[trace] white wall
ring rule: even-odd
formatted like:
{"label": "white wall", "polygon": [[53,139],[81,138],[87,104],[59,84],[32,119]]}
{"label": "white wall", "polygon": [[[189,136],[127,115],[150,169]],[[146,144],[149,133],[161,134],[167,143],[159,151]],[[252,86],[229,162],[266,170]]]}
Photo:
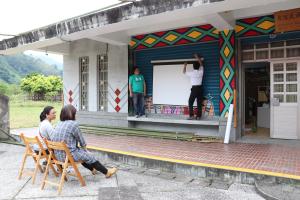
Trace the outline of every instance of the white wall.
{"label": "white wall", "polygon": [[[63,61],[64,65],[63,72],[63,80],[64,100],[64,105],[72,103],[78,110],[79,108],[79,70],[78,63],[77,59],[73,58],[73,56],[69,55],[67,56],[63,56]],[[72,91],[73,95],[69,95],[69,91]],[[73,100],[73,102],[68,101],[71,97]]]}
{"label": "white wall", "polygon": [[120,112],[127,113],[127,91],[128,63],[128,50],[127,46],[117,46],[107,45],[103,43],[97,41],[86,39],[75,41],[70,44],[70,55],[64,55],[64,72],[63,76],[64,82],[64,96],[65,100],[64,103],[66,104],[70,103],[69,100],[70,97],[69,92],[71,89],[73,92],[72,97],[74,101],[71,103],[79,109],[79,57],[85,56],[89,56],[89,73],[88,78],[89,82],[88,93],[88,111],[97,111],[98,106],[97,81],[97,55],[102,53],[108,52],[108,81],[109,85],[108,92],[109,90],[108,101],[109,99],[108,108],[108,112],[116,112],[114,108],[118,105],[115,101],[116,96],[115,92],[117,89],[122,90],[121,95],[120,93],[119,98],[123,97],[120,103],[118,104],[121,108]]}
{"label": "white wall", "polygon": [[109,93],[110,93],[109,98],[108,98],[112,105],[111,106],[109,102],[108,111],[111,112],[115,112],[115,108],[117,105],[115,101],[117,97],[115,93],[117,89],[121,92],[118,96],[120,99],[121,100],[118,105],[119,105],[121,109],[119,112],[126,113],[128,112],[128,50],[127,46],[114,46],[110,45],[109,47],[108,56],[108,63],[109,61],[108,71]]}

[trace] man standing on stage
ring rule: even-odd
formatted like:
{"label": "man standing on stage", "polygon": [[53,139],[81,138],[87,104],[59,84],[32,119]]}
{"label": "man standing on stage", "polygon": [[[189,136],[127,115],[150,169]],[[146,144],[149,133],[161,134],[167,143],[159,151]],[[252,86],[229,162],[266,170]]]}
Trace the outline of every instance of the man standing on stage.
{"label": "man standing on stage", "polygon": [[187,64],[186,61],[184,64],[183,73],[190,77],[192,87],[188,103],[189,105],[189,116],[188,120],[192,120],[195,119],[193,109],[193,105],[196,98],[197,100],[197,112],[196,119],[199,120],[201,119],[202,113],[202,104],[203,94],[202,82],[204,71],[204,67],[202,62],[203,58],[201,58],[196,54],[194,54],[194,56],[197,60],[197,61],[193,63],[193,71],[186,72],[186,68]]}
{"label": "man standing on stage", "polygon": [[133,99],[134,109],[135,114],[137,118],[145,115],[144,102],[144,98],[146,95],[146,84],[143,75],[141,74],[140,73],[139,69],[136,67],[134,70],[134,74],[129,77],[129,85],[130,97],[134,98]]}

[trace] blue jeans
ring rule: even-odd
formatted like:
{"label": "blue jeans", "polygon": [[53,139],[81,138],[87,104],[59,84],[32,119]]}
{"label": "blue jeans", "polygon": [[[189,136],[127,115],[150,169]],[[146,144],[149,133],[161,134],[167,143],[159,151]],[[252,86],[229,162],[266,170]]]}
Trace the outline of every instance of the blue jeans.
{"label": "blue jeans", "polygon": [[144,94],[142,93],[133,93],[133,98],[134,110],[135,114],[141,116],[141,115],[145,115],[144,104]]}

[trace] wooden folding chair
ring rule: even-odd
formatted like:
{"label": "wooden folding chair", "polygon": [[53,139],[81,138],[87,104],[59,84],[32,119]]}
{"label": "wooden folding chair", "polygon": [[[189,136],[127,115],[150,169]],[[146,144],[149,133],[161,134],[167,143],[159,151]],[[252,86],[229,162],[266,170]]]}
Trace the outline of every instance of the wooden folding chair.
{"label": "wooden folding chair", "polygon": [[[20,168],[18,179],[21,179],[23,174],[26,174],[31,176],[32,178],[32,184],[34,184],[36,177],[36,176],[38,169],[39,169],[42,174],[43,172],[43,170],[40,164],[40,160],[44,158],[44,159],[48,160],[48,156],[42,144],[37,136],[33,138],[27,137],[26,137],[22,132],[20,136],[26,147],[24,155],[22,160],[21,169]],[[35,166],[34,171],[30,171],[28,170],[24,171],[24,168],[26,160],[28,156],[32,157],[35,163]],[[32,149],[32,145],[38,145],[40,150],[39,149],[39,153],[37,155]],[[51,166],[50,166],[56,176],[58,176],[58,174],[52,164]]]}
{"label": "wooden folding chair", "polygon": [[[62,188],[65,180],[67,180],[67,174],[71,176],[77,177],[81,185],[82,186],[86,186],[85,180],[84,179],[78,169],[77,164],[81,164],[81,162],[75,162],[72,155],[71,154],[69,149],[65,143],[63,142],[54,142],[46,140],[45,141],[47,146],[50,153],[48,160],[44,177],[41,189],[43,190],[45,186],[46,183],[58,187],[58,194],[61,194]],[[49,167],[52,164],[62,166],[62,170],[60,169],[62,174],[59,183],[52,182],[47,180]],[[65,160],[64,162],[57,160],[54,154],[54,150],[59,150],[64,151],[66,155]],[[70,166],[74,168],[75,173],[67,173],[67,168]]]}

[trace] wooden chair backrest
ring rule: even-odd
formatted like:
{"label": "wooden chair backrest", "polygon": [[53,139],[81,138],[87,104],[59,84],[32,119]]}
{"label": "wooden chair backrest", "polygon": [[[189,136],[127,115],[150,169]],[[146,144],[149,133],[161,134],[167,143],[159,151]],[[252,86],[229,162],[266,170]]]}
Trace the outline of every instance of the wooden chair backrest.
{"label": "wooden chair backrest", "polygon": [[54,154],[53,150],[60,150],[65,152],[66,154],[66,159],[67,157],[69,161],[73,164],[74,162],[72,154],[71,154],[69,149],[65,143],[65,142],[61,141],[63,142],[56,142],[50,141],[46,139],[45,142],[49,150],[53,152],[53,158],[56,159]]}
{"label": "wooden chair backrest", "polygon": [[33,137],[29,137],[25,136],[22,132],[20,135],[20,136],[23,141],[25,145],[38,144],[39,141],[37,136]]}
{"label": "wooden chair backrest", "polygon": [[33,137],[28,137],[26,136],[22,133],[21,132],[20,136],[26,147],[26,151],[29,153],[33,154],[34,152],[31,145],[33,145],[38,144],[38,140],[37,136],[36,136],[32,138]]}
{"label": "wooden chair backrest", "polygon": [[59,150],[66,151],[64,150],[68,149],[65,143],[63,142],[55,142],[47,140],[46,139],[46,143],[49,149],[55,150]]}
{"label": "wooden chair backrest", "polygon": [[29,137],[25,136],[22,132],[20,136],[27,148],[29,148],[32,152],[32,148],[29,146],[32,145],[37,144],[39,148],[42,152],[42,155],[46,155],[46,151],[44,147],[38,137],[39,136],[36,136],[32,138],[33,137]]}

